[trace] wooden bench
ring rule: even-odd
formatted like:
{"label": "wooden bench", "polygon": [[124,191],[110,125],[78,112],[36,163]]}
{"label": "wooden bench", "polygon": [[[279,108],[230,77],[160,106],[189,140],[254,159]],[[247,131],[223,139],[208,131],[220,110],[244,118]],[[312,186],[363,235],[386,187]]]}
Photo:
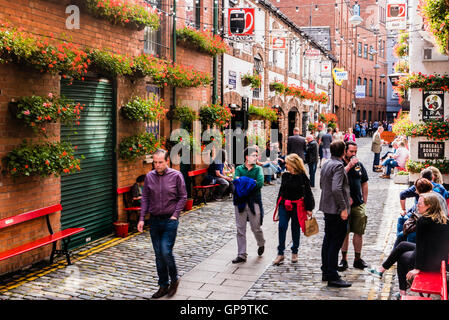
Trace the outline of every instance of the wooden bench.
{"label": "wooden bench", "polygon": [[[209,190],[213,191],[215,187],[219,186],[219,184],[201,185],[196,185],[195,180],[196,179],[192,179],[193,190],[192,191],[192,196],[197,202],[200,198],[201,199],[203,200],[198,203],[204,202],[204,204],[207,204],[206,200],[206,196],[207,190]],[[209,169],[206,168],[197,170],[190,171],[188,172],[188,176],[192,178],[193,177],[198,176],[203,174],[207,174],[208,170]]]}
{"label": "wooden bench", "polygon": [[141,207],[139,207],[133,206],[133,196],[131,191],[132,187],[133,186],[127,186],[125,187],[119,188],[117,189],[117,193],[118,195],[123,194],[123,199],[124,209],[123,209],[127,214],[127,222],[131,224],[131,220],[129,216],[130,215],[134,213],[136,214],[135,225],[136,226],[139,219],[140,211],[141,211]]}
{"label": "wooden bench", "polygon": [[[65,254],[68,265],[71,265],[70,254],[68,250],[68,246],[70,241],[70,236],[71,236],[85,230],[85,228],[70,228],[54,233],[51,226],[49,215],[62,210],[61,204],[51,206],[24,213],[11,217],[5,218],[0,220],[0,229],[6,228],[17,224],[41,217],[45,216],[49,235],[8,250],[0,252],[0,261],[13,257],[49,244],[53,244],[52,250],[50,258],[50,263],[53,263],[54,255],[62,253]],[[59,240],[63,240],[63,250],[56,250],[56,245]]]}
{"label": "wooden bench", "polygon": [[[441,296],[441,300],[447,300],[447,286],[446,265],[446,261],[442,260],[441,265],[440,272],[421,272],[416,275],[414,279],[411,287],[411,291],[418,292],[421,296],[407,296],[403,297],[403,300],[431,300],[430,295],[433,294],[437,294]],[[423,296],[424,293],[429,295],[426,297]]]}

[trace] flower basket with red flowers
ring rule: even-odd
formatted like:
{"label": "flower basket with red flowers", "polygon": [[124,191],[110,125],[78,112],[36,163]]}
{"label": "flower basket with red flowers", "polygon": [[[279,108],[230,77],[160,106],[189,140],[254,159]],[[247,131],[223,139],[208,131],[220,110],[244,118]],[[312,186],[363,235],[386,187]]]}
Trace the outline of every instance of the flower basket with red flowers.
{"label": "flower basket with red flowers", "polygon": [[212,125],[210,126],[217,125],[220,129],[225,128],[229,126],[231,120],[232,114],[229,108],[218,103],[214,104],[208,105],[202,107],[199,114],[200,120],[202,124],[207,125]]}
{"label": "flower basket with red flowers", "polygon": [[152,133],[145,133],[147,132],[128,137],[123,138],[119,145],[119,155],[120,159],[127,160],[134,160],[140,157],[145,155],[150,154],[156,150],[159,146],[159,144],[155,137]]}
{"label": "flower basket with red flowers", "polygon": [[124,117],[130,120],[146,122],[150,121],[162,120],[168,109],[164,109],[164,103],[163,99],[159,99],[155,94],[149,94],[148,98],[144,99],[138,96],[133,97],[126,105],[121,108],[121,111]]}
{"label": "flower basket with red flowers", "polygon": [[26,140],[19,147],[11,151],[4,159],[7,173],[13,176],[38,176],[47,177],[52,175],[59,176],[63,174],[68,174],[77,172],[81,170],[80,163],[84,156],[81,155],[80,158],[75,158],[75,148],[69,143],[65,142],[45,143],[46,144],[32,145],[28,144]]}
{"label": "flower basket with red flowers", "polygon": [[419,12],[423,18],[425,27],[428,32],[432,34],[434,38],[438,48],[441,53],[448,55],[449,53],[449,1],[445,0],[420,0],[418,13]]}
{"label": "flower basket with red flowers", "polygon": [[250,85],[252,89],[260,88],[262,84],[262,78],[260,74],[256,74],[252,75],[248,73],[241,76],[242,85],[245,86]]}
{"label": "flower basket with red flowers", "polygon": [[176,30],[177,41],[181,44],[185,46],[191,46],[202,52],[212,56],[214,56],[225,53],[228,47],[226,43],[222,39],[219,35],[213,35],[212,32],[207,31],[203,31],[197,30],[191,27],[187,27],[180,29]]}

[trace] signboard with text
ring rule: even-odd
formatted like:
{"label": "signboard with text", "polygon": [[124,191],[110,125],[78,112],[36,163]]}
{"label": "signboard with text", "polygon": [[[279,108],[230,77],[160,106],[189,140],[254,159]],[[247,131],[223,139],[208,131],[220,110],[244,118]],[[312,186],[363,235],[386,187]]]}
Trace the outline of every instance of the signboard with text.
{"label": "signboard with text", "polygon": [[272,30],[270,37],[270,49],[275,50],[285,50],[287,46],[287,38],[285,35],[285,31],[281,30]]}
{"label": "signboard with text", "polygon": [[442,120],[444,117],[444,91],[440,91],[423,91],[423,96],[422,117],[423,121],[438,120]]}
{"label": "signboard with text", "polygon": [[308,59],[319,59],[321,54],[320,50],[316,49],[309,49],[305,51],[305,58]]}
{"label": "signboard with text", "polygon": [[228,35],[233,36],[252,36],[254,32],[255,22],[255,8],[228,8]]}
{"label": "signboard with text", "polygon": [[390,30],[406,29],[407,5],[406,0],[391,0],[387,3],[386,12],[386,28]]}
{"label": "signboard with text", "polygon": [[343,80],[347,80],[348,78],[348,71],[343,70],[345,69],[338,68],[334,68],[332,71],[333,79],[334,77],[334,81],[338,86],[342,85]]}
{"label": "signboard with text", "polygon": [[228,82],[229,87],[231,90],[235,90],[236,88],[237,79],[237,75],[235,71],[229,71]]}
{"label": "signboard with text", "polygon": [[435,142],[431,141],[433,142],[418,142],[418,158],[423,159],[444,159],[444,142]]}
{"label": "signboard with text", "polygon": [[359,99],[366,98],[366,86],[364,85],[356,85],[356,87],[355,98]]}
{"label": "signboard with text", "polygon": [[332,67],[331,61],[321,61],[321,76],[324,77],[331,77],[331,73]]}

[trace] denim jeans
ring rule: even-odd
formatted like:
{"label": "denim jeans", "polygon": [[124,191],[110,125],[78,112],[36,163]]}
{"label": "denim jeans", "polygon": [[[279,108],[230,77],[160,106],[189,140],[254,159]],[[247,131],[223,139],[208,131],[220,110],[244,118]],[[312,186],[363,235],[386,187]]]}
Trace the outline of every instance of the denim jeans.
{"label": "denim jeans", "polygon": [[385,164],[386,168],[386,175],[390,175],[391,174],[391,170],[395,168],[396,167],[398,167],[398,165],[397,161],[393,159],[390,159],[385,161],[386,165]]}
{"label": "denim jeans", "polygon": [[415,259],[416,253],[416,244],[407,242],[401,242],[398,246],[393,249],[389,256],[382,265],[382,267],[388,270],[393,264],[397,262],[397,270],[399,285],[400,290],[406,290],[407,288],[406,274],[414,268]]}
{"label": "denim jeans", "polygon": [[172,252],[176,237],[179,220],[163,219],[151,216],[149,221],[151,238],[155,254],[157,271],[159,279],[158,284],[162,287],[167,287],[169,284],[169,276],[172,283],[176,281],[178,278],[177,270],[174,258]]}
{"label": "denim jeans", "polygon": [[278,251],[278,255],[284,255],[286,237],[289,221],[291,217],[292,244],[291,251],[293,254],[297,254],[300,242],[300,227],[299,222],[297,216],[297,212],[296,205],[293,205],[293,211],[287,212],[284,205],[279,205],[279,215],[278,236],[279,240]]}
{"label": "denim jeans", "polygon": [[309,170],[310,184],[311,187],[315,187],[315,175],[317,167],[317,162],[313,162],[315,163],[308,163]]}

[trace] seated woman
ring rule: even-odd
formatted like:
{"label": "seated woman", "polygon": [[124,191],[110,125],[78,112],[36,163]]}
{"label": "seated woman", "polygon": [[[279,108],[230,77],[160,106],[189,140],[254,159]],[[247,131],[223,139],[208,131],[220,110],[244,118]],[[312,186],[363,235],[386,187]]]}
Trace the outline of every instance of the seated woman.
{"label": "seated woman", "polygon": [[137,177],[136,182],[132,187],[131,189],[132,199],[132,206],[135,207],[140,207],[141,205],[142,191],[142,187],[143,187],[146,175],[141,175]]}
{"label": "seated woman", "polygon": [[409,157],[409,152],[406,148],[404,142],[400,142],[399,147],[396,152],[392,157],[392,158],[387,160],[384,162],[386,169],[386,173],[380,176],[381,178],[388,179],[390,178],[391,170],[397,167],[405,168],[406,163]]}
{"label": "seated woman", "polygon": [[392,267],[394,263],[397,263],[397,269],[400,291],[396,298],[406,295],[407,285],[407,280],[410,280],[421,271],[432,272],[439,272],[442,259],[447,262],[449,250],[449,227],[447,214],[443,212],[440,202],[436,194],[432,193],[425,193],[420,195],[418,202],[418,212],[423,216],[417,220],[416,233],[416,244],[404,241],[400,243],[397,247],[393,249],[389,256],[382,265],[377,268],[372,268],[367,271],[381,278],[385,271]]}

